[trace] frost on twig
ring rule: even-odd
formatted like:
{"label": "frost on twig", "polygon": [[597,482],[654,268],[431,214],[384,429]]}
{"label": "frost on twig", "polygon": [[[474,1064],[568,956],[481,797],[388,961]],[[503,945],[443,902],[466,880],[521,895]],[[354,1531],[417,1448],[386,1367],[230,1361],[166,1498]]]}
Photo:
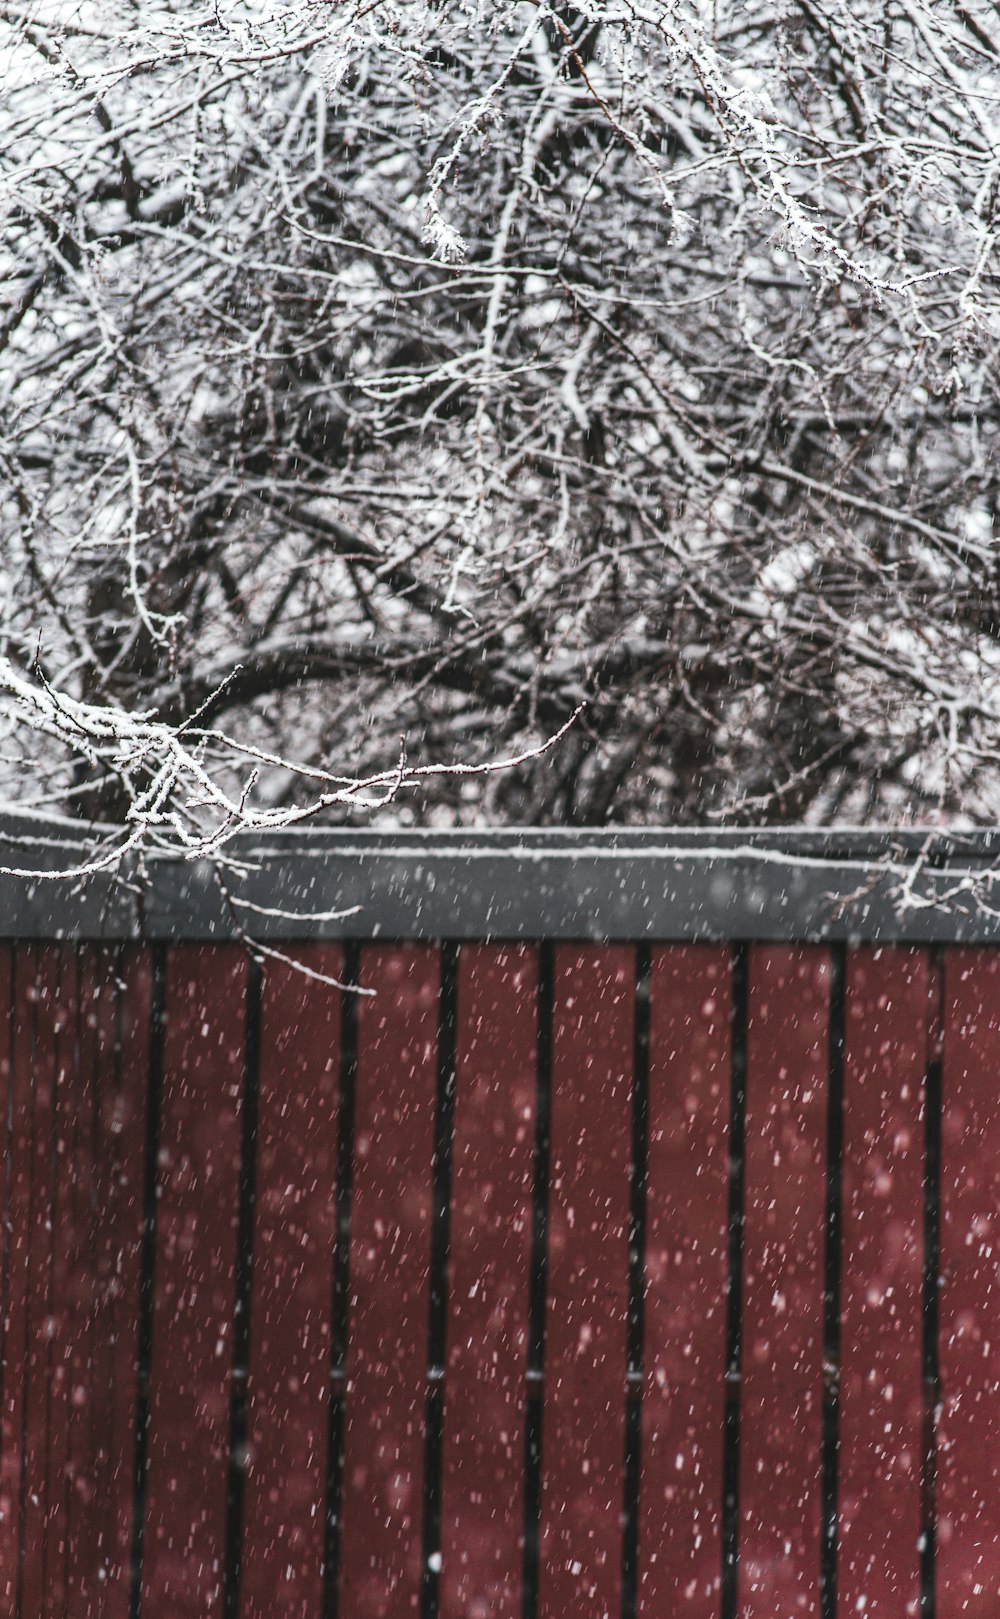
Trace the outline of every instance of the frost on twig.
{"label": "frost on twig", "polygon": [[[61,875],[74,878],[117,867],[134,850],[163,849],[194,859],[218,859],[234,839],[243,834],[272,832],[296,826],[335,806],[352,811],[381,809],[405,789],[442,776],[473,777],[511,770],[539,758],[557,744],[579,717],[579,708],[549,739],[510,758],[489,759],[483,763],[409,765],[403,745],[395,766],[358,777],[338,775],[314,765],[298,769],[292,761],[234,741],[219,730],[198,725],[194,719],[174,726],[149,713],[131,715],[118,708],[83,703],[54,689],[36,662],[32,678],[20,675],[8,660],[0,657],[0,691],[26,715],[26,723],[85,760],[89,767],[113,777],[129,801],[122,836],[103,852]],[[307,792],[293,806],[267,807],[253,794],[261,765],[302,779]],[[233,756],[243,760],[248,770],[238,795],[225,787],[224,776]],[[4,866],[13,875],[51,875]]]}

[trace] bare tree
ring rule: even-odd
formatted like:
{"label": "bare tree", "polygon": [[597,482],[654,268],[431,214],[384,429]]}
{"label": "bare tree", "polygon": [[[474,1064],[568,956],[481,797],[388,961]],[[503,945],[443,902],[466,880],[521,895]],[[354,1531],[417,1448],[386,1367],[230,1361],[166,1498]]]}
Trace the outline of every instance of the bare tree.
{"label": "bare tree", "polygon": [[665,0],[574,4],[186,5],[97,0],[84,10],[53,0],[34,9],[2,5],[5,308],[0,319],[4,744],[10,792],[198,848],[242,825],[372,813],[448,822],[994,820],[1000,810],[1000,578],[995,540],[998,310],[996,260],[1000,55],[993,7],[947,0]]}

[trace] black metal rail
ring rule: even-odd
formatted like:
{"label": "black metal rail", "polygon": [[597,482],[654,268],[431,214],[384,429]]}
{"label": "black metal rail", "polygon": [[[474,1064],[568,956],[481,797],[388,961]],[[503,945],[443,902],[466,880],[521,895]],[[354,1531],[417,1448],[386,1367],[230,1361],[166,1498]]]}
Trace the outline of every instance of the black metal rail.
{"label": "black metal rail", "polygon": [[879,831],[701,831],[679,830],[428,832],[301,831],[232,842],[218,863],[151,855],[141,869],[128,859],[116,870],[80,875],[109,830],[9,815],[0,819],[0,937],[124,940],[438,939],[723,940],[734,939],[1000,943],[1000,831],[961,834]]}

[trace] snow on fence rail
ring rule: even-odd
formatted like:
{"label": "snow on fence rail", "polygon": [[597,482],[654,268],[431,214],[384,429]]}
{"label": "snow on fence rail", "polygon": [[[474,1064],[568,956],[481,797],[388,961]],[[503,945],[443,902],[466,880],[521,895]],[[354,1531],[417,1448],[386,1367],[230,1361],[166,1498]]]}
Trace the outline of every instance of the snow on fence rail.
{"label": "snow on fence rail", "polygon": [[[122,1619],[403,1619],[580,1619],[996,1615],[1000,1601],[1000,1306],[995,1249],[1000,1207],[1000,961],[989,874],[1000,840],[841,835],[556,834],[376,836],[342,833],[278,839],[220,878],[164,862],[135,887],[3,877],[0,973],[4,1233],[0,1266],[0,1592],[11,1615]],[[8,823],[2,865],[82,864],[68,828]]]}

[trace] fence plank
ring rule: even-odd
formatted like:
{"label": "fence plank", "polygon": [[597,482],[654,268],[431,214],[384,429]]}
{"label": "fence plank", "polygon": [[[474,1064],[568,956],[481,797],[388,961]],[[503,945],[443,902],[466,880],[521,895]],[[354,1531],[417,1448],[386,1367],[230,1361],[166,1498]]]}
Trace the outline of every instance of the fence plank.
{"label": "fence plank", "polygon": [[635,951],[631,946],[591,947],[558,946],[554,958],[552,1125],[543,1459],[542,1534],[539,1609],[542,1619],[578,1619],[578,1615],[614,1615],[619,1611],[621,1592],[625,1373],[627,1356],[630,1108],[634,1039]]}
{"label": "fence plank", "polygon": [[668,1613],[680,1619],[718,1619],[720,1577],[729,1174],[728,1151],[731,1063],[731,969],[728,949],[694,945],[654,950],[651,963],[650,1005],[644,1386],[638,1606],[641,1619],[657,1619]]}
{"label": "fence plank", "polygon": [[813,1619],[819,1614],[821,1441],[829,960],[823,948],[755,947],[750,955],[746,1103],[744,1283],[740,1453],[740,1613],[743,1619],[773,1619],[777,1614]]}
{"label": "fence plank", "polygon": [[144,1577],[143,1619],[187,1619],[218,1612],[221,1591],[227,1487],[236,1234],[240,1164],[240,1103],[243,1076],[246,961],[238,949],[179,946],[170,951],[168,961],[153,1343],[152,1386]]}
{"label": "fence plank", "polygon": [[94,1446],[93,1371],[97,1348],[95,1333],[96,1266],[95,1243],[96,1208],[95,1181],[96,1172],[94,1121],[99,1068],[103,1057],[99,1037],[99,1004],[101,989],[97,949],[83,946],[78,954],[76,980],[76,1046],[73,1073],[73,1118],[70,1125],[72,1160],[68,1191],[68,1225],[65,1241],[69,1288],[67,1299],[66,1346],[71,1382],[67,1439],[69,1458],[66,1564],[67,1569],[68,1619],[89,1619],[99,1600],[96,1548],[98,1537]]}
{"label": "fence plank", "polygon": [[114,1013],[120,1047],[112,1072],[105,1075],[99,1094],[98,1124],[101,1153],[106,1169],[97,1194],[104,1216],[101,1223],[103,1283],[101,1313],[106,1340],[106,1372],[110,1386],[104,1564],[105,1578],[104,1619],[128,1619],[136,1434],[136,1375],[144,1185],[144,1154],[152,985],[149,949],[126,947],[113,969],[121,978]]}
{"label": "fence plank", "polygon": [[37,950],[31,946],[22,946],[13,953],[13,1038],[11,1058],[9,1167],[5,1195],[5,1287],[3,1333],[3,1414],[0,1459],[0,1593],[6,1613],[17,1613],[21,1598],[21,1484],[24,1449],[24,1405],[26,1376],[28,1268],[30,1240],[31,1190],[30,1160],[33,1113],[32,1043]]}
{"label": "fence plank", "polygon": [[23,1473],[21,1483],[21,1587],[18,1597],[18,1615],[42,1615],[44,1606],[46,1523],[49,1511],[48,1481],[49,1453],[49,1394],[51,1371],[52,1250],[54,1187],[55,1086],[58,1057],[56,1026],[60,963],[58,947],[43,945],[37,948],[32,1014],[31,1067],[30,1177],[24,1373],[25,1388]]}
{"label": "fence plank", "polygon": [[73,1145],[78,1098],[74,1060],[78,980],[75,951],[62,951],[57,992],[52,1010],[54,1049],[54,1081],[52,1135],[53,1163],[51,1246],[51,1296],[49,1314],[48,1427],[48,1468],[42,1580],[44,1619],[64,1619],[71,1606],[67,1583],[67,1553],[70,1524],[69,1480],[70,1476],[69,1422],[73,1387],[72,1291],[74,1287],[72,1243],[72,1205]]}
{"label": "fence plank", "polygon": [[241,1619],[314,1619],[321,1614],[329,1403],[330,1322],[336,1186],[341,993],[319,978],[341,979],[343,951],[335,945],[297,948],[296,959],[318,978],[309,978],[293,964],[268,962],[262,992],[247,1469],[243,1535]]}
{"label": "fence plank", "polygon": [[18,1082],[19,970],[14,947],[7,944],[0,945],[0,1162],[3,1166],[2,1185],[2,1226],[0,1232],[2,1251],[0,1313],[0,1595],[8,1612],[12,1610],[16,1579],[17,1531],[13,1486],[18,1469],[12,1464],[17,1454],[12,1396],[16,1370],[13,1339],[11,1335],[14,1213],[13,1192],[14,1145],[20,1090]]}
{"label": "fence plank", "polygon": [[425,945],[369,946],[361,953],[361,985],[377,993],[359,1001],[354,1174],[351,1224],[350,1311],[343,1489],[340,1613],[346,1619],[413,1619],[420,1593],[424,1435],[428,1334],[428,1286],[440,972],[439,951]]}
{"label": "fence plank", "polygon": [[922,1443],[923,1130],[924,1079],[928,1045],[929,976],[926,952],[902,948],[851,950],[846,968],[841,1256],[841,1345],[838,1506],[838,1609],[844,1616],[863,1613],[870,1619],[899,1619],[919,1613]]}
{"label": "fence plank", "polygon": [[941,1192],[940,1364],[943,1399],[938,1435],[937,1534],[938,1619],[988,1619],[1000,1606],[1000,1296],[997,1279],[997,1255],[1000,1251],[1000,1110],[997,1106],[997,1077],[1000,1072],[1000,955],[989,949],[957,949],[947,954],[945,975]]}
{"label": "fence plank", "polygon": [[524,1515],[525,1380],[530,1274],[538,1009],[538,952],[530,948],[463,945],[459,958],[455,1117],[452,1177],[451,1255],[442,1506],[442,1567],[440,1605],[441,1619],[464,1619],[471,1614],[517,1614],[520,1610]]}
{"label": "fence plank", "polygon": [[104,1619],[107,1601],[113,1531],[113,1452],[115,1393],[113,1374],[114,1292],[118,1262],[117,1189],[114,1184],[114,1139],[108,1132],[119,1063],[115,956],[112,948],[104,947],[97,951],[96,1048],[92,1108],[87,1122],[93,1141],[93,1203],[90,1269],[93,1280],[93,1315],[89,1394],[90,1452],[93,1467],[92,1540],[87,1549],[93,1586],[91,1609],[94,1619]]}

